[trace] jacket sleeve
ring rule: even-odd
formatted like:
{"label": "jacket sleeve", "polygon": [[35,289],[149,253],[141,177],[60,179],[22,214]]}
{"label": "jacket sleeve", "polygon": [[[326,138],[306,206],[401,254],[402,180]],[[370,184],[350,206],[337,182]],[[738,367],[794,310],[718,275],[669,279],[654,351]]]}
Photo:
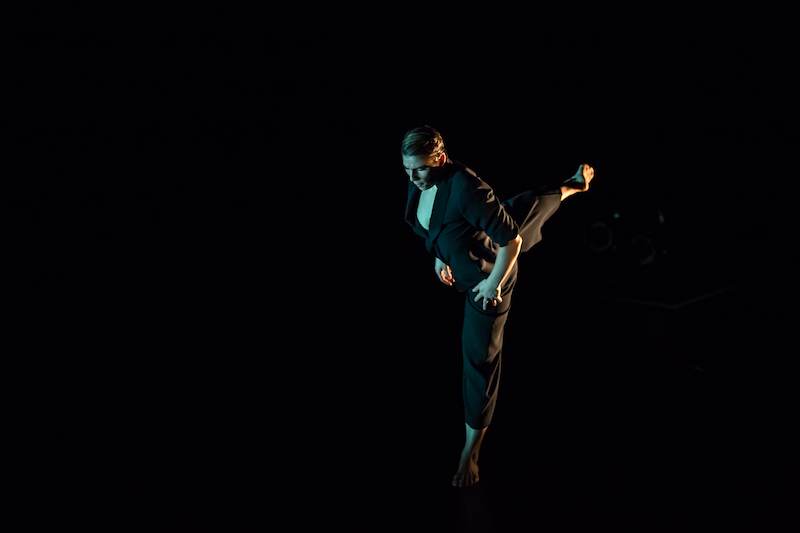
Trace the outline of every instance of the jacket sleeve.
{"label": "jacket sleeve", "polygon": [[476,176],[469,175],[462,172],[458,175],[454,184],[459,202],[459,207],[464,218],[477,229],[482,230],[494,243],[504,246],[517,237],[519,229],[516,223],[504,208],[494,194],[490,186]]}

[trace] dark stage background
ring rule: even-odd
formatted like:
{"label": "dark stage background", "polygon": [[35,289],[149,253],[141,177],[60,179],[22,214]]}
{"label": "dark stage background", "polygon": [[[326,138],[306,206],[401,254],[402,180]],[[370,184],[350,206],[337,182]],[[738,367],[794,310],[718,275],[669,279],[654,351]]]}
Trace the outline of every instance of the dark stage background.
{"label": "dark stage background", "polygon": [[[794,39],[772,3],[498,3],[311,4],[257,9],[206,1],[183,7],[118,2],[40,9],[28,41],[15,46],[22,144],[30,150],[27,187],[10,232],[24,236],[8,293],[14,303],[9,323],[23,342],[4,357],[15,475],[6,477],[13,506],[31,527],[80,531],[300,530],[316,520],[358,530],[447,530],[588,531],[603,523],[620,530],[778,530],[796,517],[798,466],[790,429],[796,419],[792,191],[794,142],[782,129],[793,102],[785,76]],[[442,131],[450,156],[473,168],[503,199],[541,182],[569,177],[583,161],[597,168],[592,192],[570,199],[546,226],[544,241],[521,259],[521,278],[507,330],[503,383],[496,420],[484,446],[481,491],[455,494],[447,487],[462,440],[459,339],[463,296],[438,285],[422,243],[402,221],[407,186],[398,151],[405,130],[427,123]],[[532,331],[537,343],[521,342]]]}

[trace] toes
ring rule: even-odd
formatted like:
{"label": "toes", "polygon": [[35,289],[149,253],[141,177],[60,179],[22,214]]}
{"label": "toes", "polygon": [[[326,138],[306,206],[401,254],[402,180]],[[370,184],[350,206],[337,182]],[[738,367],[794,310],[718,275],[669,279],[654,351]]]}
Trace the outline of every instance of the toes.
{"label": "toes", "polygon": [[594,168],[588,165],[584,165],[583,172],[583,176],[586,182],[586,184],[584,188],[584,190],[588,189],[590,183],[594,176]]}
{"label": "toes", "polygon": [[479,476],[465,476],[463,477],[459,476],[455,476],[452,482],[452,486],[462,488],[468,487],[477,484],[479,480]]}

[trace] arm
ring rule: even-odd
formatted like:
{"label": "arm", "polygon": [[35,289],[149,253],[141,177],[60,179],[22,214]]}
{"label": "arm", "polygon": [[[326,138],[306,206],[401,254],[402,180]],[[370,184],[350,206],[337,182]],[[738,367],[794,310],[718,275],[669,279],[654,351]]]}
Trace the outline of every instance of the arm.
{"label": "arm", "polygon": [[496,261],[491,273],[486,281],[491,287],[498,288],[504,282],[510,271],[517,259],[522,243],[522,238],[518,235],[515,239],[511,241],[505,246],[499,248]]}
{"label": "arm", "polygon": [[489,277],[477,284],[472,290],[476,295],[475,302],[483,298],[483,309],[491,302],[495,305],[503,300],[500,294],[500,286],[507,277],[513,266],[521,249],[522,237],[518,235],[517,225],[505,210],[488,185],[476,176],[470,177],[461,175],[458,183],[459,205],[462,216],[475,228],[481,229],[495,243],[507,242],[505,246],[500,246]]}
{"label": "arm", "polygon": [[489,302],[496,306],[498,302],[502,302],[502,298],[500,292],[500,286],[506,278],[517,259],[522,243],[522,238],[518,236],[506,245],[499,248],[496,261],[489,277],[479,283],[472,290],[476,295],[474,301],[478,302],[482,298],[484,310]]}

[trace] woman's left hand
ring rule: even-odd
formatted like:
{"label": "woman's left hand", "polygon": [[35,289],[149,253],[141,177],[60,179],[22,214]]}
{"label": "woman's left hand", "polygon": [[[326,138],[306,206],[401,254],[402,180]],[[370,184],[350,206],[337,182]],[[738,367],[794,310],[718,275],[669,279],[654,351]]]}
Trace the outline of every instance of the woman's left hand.
{"label": "woman's left hand", "polygon": [[483,298],[483,309],[486,310],[488,304],[490,303],[494,306],[503,301],[501,296],[499,286],[492,287],[492,284],[488,282],[488,279],[484,279],[473,288],[472,292],[477,293],[473,301],[477,302]]}

